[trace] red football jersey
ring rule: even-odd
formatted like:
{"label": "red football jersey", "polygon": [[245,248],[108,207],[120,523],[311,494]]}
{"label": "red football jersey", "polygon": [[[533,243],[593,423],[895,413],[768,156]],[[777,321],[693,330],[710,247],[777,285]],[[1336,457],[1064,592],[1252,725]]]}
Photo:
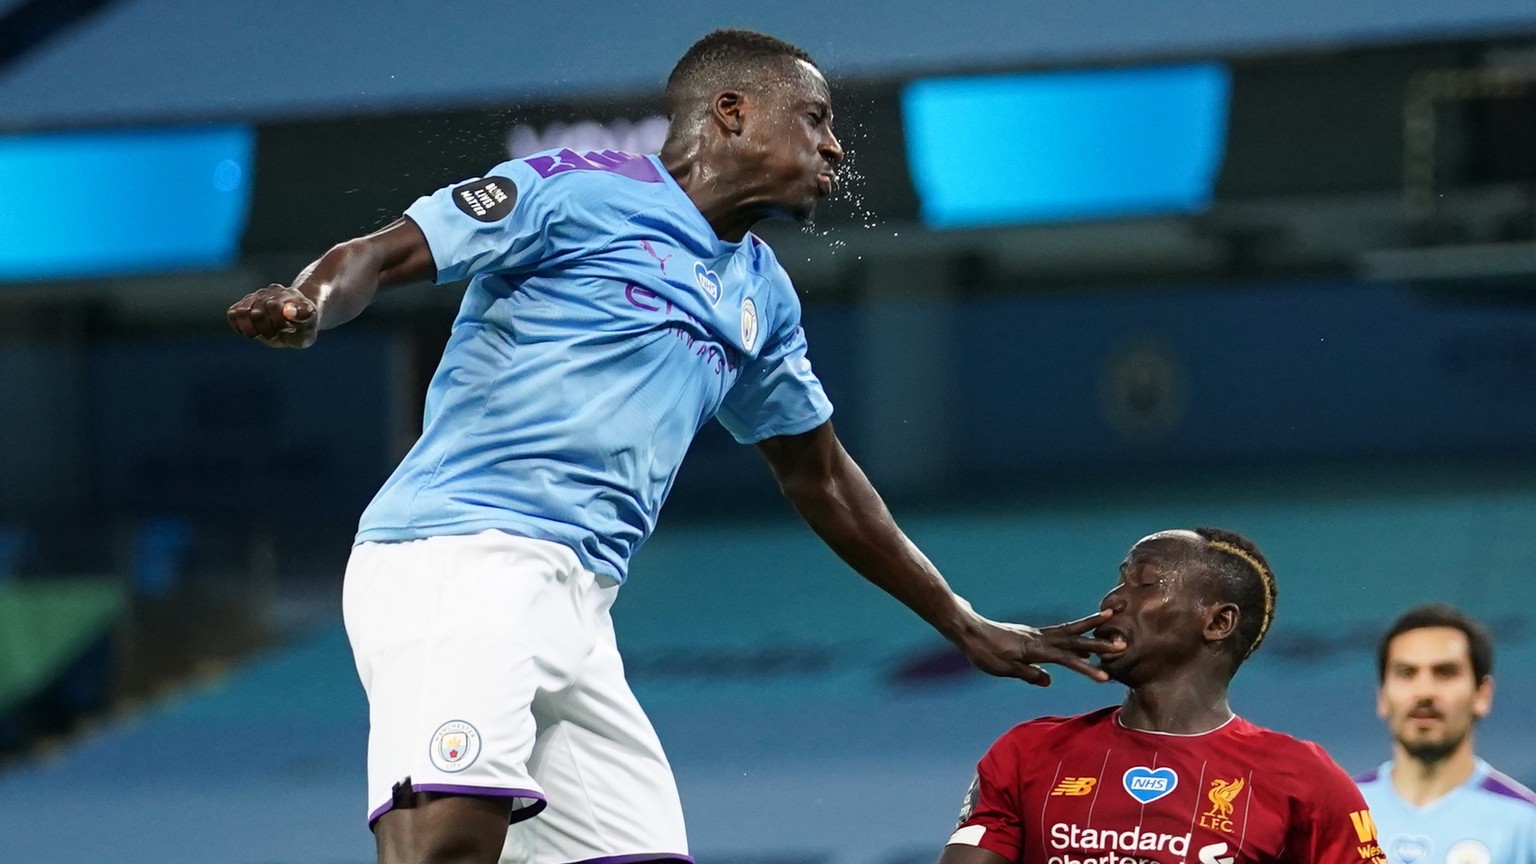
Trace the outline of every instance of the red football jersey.
{"label": "red football jersey", "polygon": [[1000,738],[983,757],[951,843],[979,846],[1020,864],[1253,864],[1266,861],[1299,864],[1386,864],[1367,805],[1350,777],[1317,745],[1264,729],[1235,717],[1217,730],[1195,736],[1136,731],[1120,725],[1118,706],[1070,718],[1043,718],[1019,725]]}

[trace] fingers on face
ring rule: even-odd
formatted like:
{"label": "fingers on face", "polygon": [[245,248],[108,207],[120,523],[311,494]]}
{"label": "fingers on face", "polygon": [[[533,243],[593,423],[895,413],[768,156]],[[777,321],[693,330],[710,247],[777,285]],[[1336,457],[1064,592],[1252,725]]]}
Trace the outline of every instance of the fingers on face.
{"label": "fingers on face", "polygon": [[1048,672],[1038,667],[1031,665],[1023,665],[1018,672],[1018,677],[1030,684],[1043,687],[1048,686],[1051,682],[1051,677]]}
{"label": "fingers on face", "polygon": [[1073,658],[1060,664],[1069,669],[1093,680],[1103,682],[1109,680],[1106,672],[1082,658]]}
{"label": "fingers on face", "polygon": [[1100,611],[1073,621],[1058,625],[1049,629],[1061,631],[1069,634],[1076,635],[1088,632],[1109,618],[1110,613],[1101,609]]}

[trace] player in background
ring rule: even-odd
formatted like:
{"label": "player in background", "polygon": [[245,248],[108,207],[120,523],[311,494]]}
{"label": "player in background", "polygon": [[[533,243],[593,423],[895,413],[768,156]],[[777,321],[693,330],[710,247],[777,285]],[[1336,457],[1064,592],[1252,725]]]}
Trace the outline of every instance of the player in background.
{"label": "player in background", "polygon": [[1111,616],[1096,634],[1124,642],[1124,651],[1100,655],[1101,668],[1129,688],[1122,705],[1072,717],[1047,717],[1023,723],[1003,735],[985,755],[939,864],[1256,864],[1383,864],[1370,813],[1348,775],[1318,746],[1256,726],[1235,715],[1228,704],[1228,686],[1239,666],[1259,647],[1272,620],[1276,598],[1275,579],[1260,549],[1241,535],[1215,528],[1158,532],[1136,543],[1120,566],[1119,581],[1100,603]]}
{"label": "player in background", "polygon": [[608,611],[633,554],[649,534],[693,434],[712,417],[762,453],[786,497],[815,532],[856,571],[912,609],[987,672],[1048,684],[1043,662],[1104,679],[1086,657],[1114,643],[1085,635],[1103,616],[1043,629],[993,622],[973,611],[902,531],[832,429],[830,404],[808,361],[797,295],[770,249],[748,230],[765,217],[805,219],[831,190],[844,152],[833,133],[829,84],[804,50],[764,34],[729,29],[705,36],[682,56],[665,86],[670,129],[660,156],[560,150],[502,163],[486,175],[420,198],[392,225],[334,247],[286,286],[272,284],[231,306],[230,326],[264,346],[301,348],[362,312],[381,285],[472,278],[426,401],[423,434],[362,516],[344,587],[346,629],[370,704],[369,811],[381,862],[493,862],[507,843],[509,857],[538,863],[690,861],[676,787],[658,739],[625,682]]}
{"label": "player in background", "polygon": [[1385,720],[1393,739],[1393,759],[1356,780],[1377,819],[1386,855],[1391,864],[1536,864],[1536,794],[1474,755],[1475,724],[1492,710],[1493,688],[1493,641],[1483,625],[1449,605],[1434,604],[1409,609],[1393,623],[1378,645],[1378,715]]}

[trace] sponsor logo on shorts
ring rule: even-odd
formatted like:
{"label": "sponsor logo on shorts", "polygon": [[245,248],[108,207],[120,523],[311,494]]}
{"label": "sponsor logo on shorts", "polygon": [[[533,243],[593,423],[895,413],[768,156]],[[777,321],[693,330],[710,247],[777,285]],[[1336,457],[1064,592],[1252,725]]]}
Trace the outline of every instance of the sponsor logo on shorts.
{"label": "sponsor logo on shorts", "polygon": [[508,178],[492,176],[462,184],[452,189],[451,196],[454,204],[462,212],[478,221],[489,223],[500,221],[510,213],[516,201],[516,187]]}
{"label": "sponsor logo on shorts", "polygon": [[1052,791],[1050,796],[1082,797],[1090,794],[1096,785],[1098,779],[1094,777],[1065,777]]}
{"label": "sponsor logo on shorts", "polygon": [[1149,804],[1171,793],[1178,786],[1178,776],[1174,770],[1166,767],[1153,770],[1143,766],[1137,766],[1126,771],[1123,778],[1123,786],[1131,796],[1143,804]]}
{"label": "sponsor logo on shorts", "polygon": [[[1171,834],[1133,828],[1128,830],[1098,829],[1063,823],[1054,823],[1049,830],[1048,848],[1055,853],[1049,857],[1047,864],[1159,864],[1168,858],[1185,859],[1189,850],[1191,833]],[[1158,852],[1167,853],[1163,855],[1146,854]],[[1219,862],[1204,862],[1204,864],[1219,864]],[[1084,853],[1101,853],[1078,856]]]}
{"label": "sponsor logo on shorts", "polygon": [[1234,831],[1234,823],[1232,819],[1235,809],[1235,801],[1241,794],[1245,786],[1245,780],[1241,778],[1225,780],[1218,778],[1212,781],[1206,794],[1211,808],[1201,814],[1198,821],[1198,826],[1229,834]]}
{"label": "sponsor logo on shorts", "polygon": [[429,751],[431,762],[437,769],[446,773],[455,773],[465,770],[473,764],[479,756],[481,748],[481,740],[478,731],[470,723],[455,720],[442,724],[434,733]]}

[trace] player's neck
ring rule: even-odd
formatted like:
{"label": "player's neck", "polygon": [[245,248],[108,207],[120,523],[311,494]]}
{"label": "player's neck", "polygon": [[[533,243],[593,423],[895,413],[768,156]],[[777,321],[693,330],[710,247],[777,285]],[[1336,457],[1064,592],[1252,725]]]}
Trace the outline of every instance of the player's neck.
{"label": "player's neck", "polygon": [[1233,714],[1227,699],[1226,683],[1174,680],[1149,683],[1128,691],[1120,713],[1120,724],[1133,729],[1172,734],[1192,735],[1213,731],[1232,719]]}
{"label": "player's neck", "polygon": [[1469,735],[1453,752],[1441,760],[1425,761],[1408,754],[1401,744],[1394,744],[1394,757],[1391,769],[1391,781],[1395,789],[1404,800],[1416,806],[1422,806],[1442,798],[1466,782],[1477,768],[1471,739]]}
{"label": "player's neck", "polygon": [[734,243],[742,240],[761,215],[744,207],[735,199],[739,192],[735,184],[724,182],[719,174],[707,160],[699,158],[699,153],[669,141],[659,155],[665,168],[687,195],[721,240]]}

